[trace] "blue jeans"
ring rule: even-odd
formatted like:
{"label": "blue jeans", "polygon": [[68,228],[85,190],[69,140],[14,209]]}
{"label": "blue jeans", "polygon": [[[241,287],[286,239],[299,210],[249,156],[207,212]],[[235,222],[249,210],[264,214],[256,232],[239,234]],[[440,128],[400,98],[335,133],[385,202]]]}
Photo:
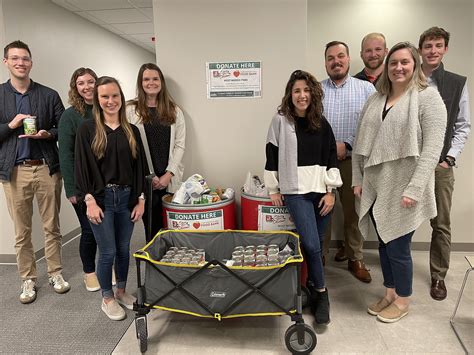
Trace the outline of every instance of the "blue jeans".
{"label": "blue jeans", "polygon": [[97,225],[91,223],[92,230],[98,245],[99,255],[97,266],[97,275],[102,292],[102,296],[108,298],[114,297],[112,286],[112,269],[115,260],[115,268],[117,283],[117,288],[125,289],[129,269],[130,251],[130,242],[133,231],[134,225],[131,219],[131,212],[128,207],[130,192],[130,187],[120,186],[122,187],[108,187],[105,189],[104,210],[104,216],[101,223]]}
{"label": "blue jeans", "polygon": [[309,280],[313,282],[316,288],[321,289],[325,288],[325,284],[324,271],[322,261],[322,246],[326,229],[328,225],[330,214],[323,216],[320,215],[320,209],[318,205],[324,194],[316,193],[308,193],[306,194],[294,194],[284,195],[284,204],[288,207],[290,214],[294,221],[297,231],[301,238],[301,242],[303,247],[307,263],[309,276]]}
{"label": "blue jeans", "polygon": [[398,296],[404,297],[408,297],[412,295],[413,273],[413,264],[411,254],[411,242],[414,231],[402,236],[387,243],[384,243],[378,234],[376,225],[371,208],[369,212],[371,218],[378,236],[379,244],[379,255],[384,281],[384,286],[388,288],[394,288]]}
{"label": "blue jeans", "polygon": [[79,249],[80,255],[83,266],[83,271],[86,273],[91,273],[95,272],[95,261],[97,248],[97,244],[95,239],[89,222],[86,213],[86,207],[84,203],[77,203],[72,205],[80,222],[81,232],[80,242]]}

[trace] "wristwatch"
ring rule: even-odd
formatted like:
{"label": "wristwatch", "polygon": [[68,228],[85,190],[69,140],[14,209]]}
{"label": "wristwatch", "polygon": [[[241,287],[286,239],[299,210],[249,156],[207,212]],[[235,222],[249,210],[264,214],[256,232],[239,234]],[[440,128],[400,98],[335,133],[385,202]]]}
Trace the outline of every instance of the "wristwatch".
{"label": "wristwatch", "polygon": [[450,167],[454,167],[456,165],[455,158],[450,156],[446,156],[444,160]]}
{"label": "wristwatch", "polygon": [[335,194],[336,190],[335,188],[327,188],[327,193]]}

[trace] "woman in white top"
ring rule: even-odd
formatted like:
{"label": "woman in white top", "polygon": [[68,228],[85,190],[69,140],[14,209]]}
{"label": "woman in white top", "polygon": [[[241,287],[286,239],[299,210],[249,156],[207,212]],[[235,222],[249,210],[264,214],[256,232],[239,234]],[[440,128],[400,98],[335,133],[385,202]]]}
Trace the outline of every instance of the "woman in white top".
{"label": "woman in white top", "polygon": [[[129,101],[127,105],[127,117],[130,122],[138,126],[145,149],[150,172],[155,174],[152,181],[153,195],[151,207],[148,200],[145,207],[144,221],[146,236],[146,242],[150,241],[163,226],[162,209],[162,197],[168,193],[174,193],[180,186],[184,168],[182,163],[185,147],[185,123],[183,113],[168,93],[165,79],[162,72],[158,66],[152,63],[148,63],[141,66],[137,78],[137,97],[133,100]],[[147,221],[150,208],[152,209],[152,224],[150,232]]]}

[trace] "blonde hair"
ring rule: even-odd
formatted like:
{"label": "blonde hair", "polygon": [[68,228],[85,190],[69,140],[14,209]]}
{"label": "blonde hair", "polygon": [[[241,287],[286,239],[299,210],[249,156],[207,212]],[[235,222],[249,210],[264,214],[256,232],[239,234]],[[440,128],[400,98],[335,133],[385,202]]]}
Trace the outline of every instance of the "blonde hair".
{"label": "blonde hair", "polygon": [[386,41],[385,37],[382,33],[372,32],[374,33],[370,33],[365,36],[364,37],[361,42],[361,50],[363,50],[363,46],[366,41],[370,39],[382,39],[384,43],[385,48],[387,48],[386,45]]}
{"label": "blonde hair", "polygon": [[407,91],[412,88],[415,88],[419,91],[424,90],[428,85],[424,74],[421,68],[421,63],[418,51],[417,51],[416,47],[409,42],[400,42],[392,47],[389,52],[386,58],[384,66],[384,70],[381,75],[379,80],[376,85],[377,91],[384,95],[390,95],[392,88],[392,84],[388,76],[388,67],[391,56],[397,51],[403,49],[408,49],[411,54],[414,61],[414,71],[411,79],[406,89]]}
{"label": "blonde hair", "polygon": [[104,157],[107,143],[107,137],[105,127],[103,110],[100,106],[98,96],[98,87],[103,85],[112,84],[116,84],[119,89],[121,97],[121,107],[119,111],[119,122],[127,138],[133,158],[136,159],[138,152],[137,143],[131,125],[127,119],[125,109],[125,99],[121,88],[118,82],[115,78],[104,76],[98,78],[95,85],[94,90],[93,115],[96,126],[96,132],[91,146],[94,154],[97,159],[100,159]]}

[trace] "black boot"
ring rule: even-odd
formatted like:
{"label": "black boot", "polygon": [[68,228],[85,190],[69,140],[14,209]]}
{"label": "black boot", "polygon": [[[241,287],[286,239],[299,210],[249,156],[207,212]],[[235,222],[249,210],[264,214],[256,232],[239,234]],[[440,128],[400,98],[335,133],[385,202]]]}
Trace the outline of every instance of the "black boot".
{"label": "black boot", "polygon": [[315,323],[321,325],[325,325],[330,322],[330,318],[329,314],[330,308],[328,293],[327,287],[326,290],[322,292],[315,291],[315,289],[311,290],[311,311],[315,318]]}

